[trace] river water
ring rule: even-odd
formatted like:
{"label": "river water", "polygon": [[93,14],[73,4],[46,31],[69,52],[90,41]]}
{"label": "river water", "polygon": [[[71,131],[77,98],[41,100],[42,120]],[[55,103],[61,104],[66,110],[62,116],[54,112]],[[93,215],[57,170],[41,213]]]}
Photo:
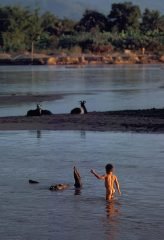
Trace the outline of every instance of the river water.
{"label": "river water", "polygon": [[[43,131],[39,132],[35,131],[0,131],[0,150],[1,154],[0,161],[0,211],[1,215],[0,222],[0,235],[3,240],[29,240],[33,239],[37,240],[58,239],[66,240],[70,239],[75,240],[89,239],[118,240],[144,239],[155,240],[153,239],[163,240],[164,232],[163,225],[164,203],[164,193],[163,189],[164,175],[164,135],[100,132],[58,131]],[[119,179],[122,192],[122,197],[116,196],[116,199],[110,204],[105,202],[105,194],[104,183],[90,174],[90,169],[94,167],[100,174],[104,174],[104,167],[108,162],[112,162],[115,167],[115,172]],[[76,165],[81,174],[83,185],[81,192],[77,196],[73,187],[73,166]],[[58,192],[52,192],[48,189],[50,185],[55,183],[69,183],[71,187],[67,190]],[[29,178],[41,182],[37,185],[30,185],[28,182]]]}
{"label": "river water", "polygon": [[[3,240],[51,240],[56,239],[69,240],[83,239],[108,240],[140,240],[147,239],[152,240],[156,239],[163,240],[164,232],[163,228],[164,198],[163,184],[164,180],[164,134],[147,134],[79,131],[0,131],[0,214],[0,235]],[[163,96],[164,92],[163,69],[159,64],[150,66],[108,66],[74,68],[38,66],[12,67],[0,67],[0,95],[13,94],[41,94],[54,93],[63,94],[63,98],[57,101],[43,102],[43,106],[50,109],[55,113],[66,112],[81,99],[87,100],[87,106],[90,111],[145,108],[150,107],[163,107]],[[117,195],[114,201],[110,204],[105,202],[105,193],[104,184],[89,173],[91,168],[96,169],[100,174],[104,174],[104,168],[107,163],[112,163],[115,167],[115,172],[118,176],[122,193],[121,197]],[[0,116],[23,114],[29,107],[33,107],[37,103],[5,104],[0,104]],[[78,168],[81,174],[83,185],[81,192],[76,193],[73,186],[73,165]],[[49,192],[49,186],[56,183],[70,183],[70,189],[59,192]],[[29,178],[41,182],[37,185],[32,185],[28,183]]]}
{"label": "river water", "polygon": [[[164,102],[163,98],[164,94],[164,82],[163,78],[164,72],[162,65],[137,65],[119,66],[111,65],[109,66],[100,66],[68,67],[62,66],[58,67],[54,66],[0,66],[0,95],[43,94],[62,94],[63,98],[57,101],[46,101],[42,103],[42,107],[50,110],[54,113],[68,113],[73,108],[79,105],[79,100],[86,100],[88,111],[102,111],[126,109],[131,109],[159,107],[164,107]],[[12,103],[2,104],[0,101],[0,116],[25,115],[27,110],[36,108],[37,102],[26,103],[24,102],[20,102],[16,104]]]}

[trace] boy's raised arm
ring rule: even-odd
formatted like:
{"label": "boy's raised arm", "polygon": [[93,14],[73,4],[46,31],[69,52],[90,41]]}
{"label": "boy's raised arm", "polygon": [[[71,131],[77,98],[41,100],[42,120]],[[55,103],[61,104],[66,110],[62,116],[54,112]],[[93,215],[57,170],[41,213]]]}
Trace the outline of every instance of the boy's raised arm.
{"label": "boy's raised arm", "polygon": [[97,179],[104,180],[105,178],[105,177],[100,175],[95,172],[95,170],[91,169],[91,171],[90,171]]}

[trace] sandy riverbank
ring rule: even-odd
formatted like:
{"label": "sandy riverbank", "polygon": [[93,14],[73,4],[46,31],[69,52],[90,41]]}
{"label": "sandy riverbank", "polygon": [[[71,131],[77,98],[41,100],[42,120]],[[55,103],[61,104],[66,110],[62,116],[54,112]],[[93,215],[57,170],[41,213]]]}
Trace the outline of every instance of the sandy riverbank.
{"label": "sandy riverbank", "polygon": [[81,115],[61,114],[55,114],[48,116],[30,117],[22,116],[4,117],[0,117],[0,130],[73,130],[96,131],[111,131],[132,132],[155,133],[164,133],[164,109],[149,109],[145,110],[131,110],[119,111],[97,112],[91,112],[85,115]]}
{"label": "sandy riverbank", "polygon": [[30,52],[27,52],[20,54],[15,55],[3,53],[0,54],[0,65],[31,65],[29,64],[38,65],[84,65],[91,64],[89,65],[102,64],[160,64],[164,63],[164,55],[161,53],[155,53],[147,52],[141,53],[143,52],[139,51],[138,52],[125,49],[123,52],[117,52],[117,51],[109,53],[99,53],[93,54],[95,53],[83,54],[68,54],[62,53],[58,55],[54,54],[49,55],[36,53],[32,57]]}

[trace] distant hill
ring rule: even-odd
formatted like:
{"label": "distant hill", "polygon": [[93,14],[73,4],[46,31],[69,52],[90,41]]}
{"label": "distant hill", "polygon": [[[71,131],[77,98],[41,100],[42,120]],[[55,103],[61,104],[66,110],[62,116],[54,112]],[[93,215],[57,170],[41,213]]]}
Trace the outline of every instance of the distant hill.
{"label": "distant hill", "polygon": [[[117,3],[124,2],[126,1],[118,0],[110,0],[112,1],[106,0],[66,0],[25,0],[27,1],[21,0],[0,0],[0,4],[1,6],[6,5],[13,5],[17,4],[18,5],[27,6],[33,9],[33,8],[38,7],[40,8],[42,12],[47,11],[49,11],[61,18],[67,17],[68,18],[75,19],[77,20],[81,18],[85,10],[88,9],[96,10],[102,13],[107,14],[109,13],[111,6],[112,3]],[[142,11],[146,8],[157,10],[159,10],[161,14],[164,14],[164,5],[163,0],[149,1],[151,0],[132,0],[131,2],[134,4],[138,5],[141,9]]]}

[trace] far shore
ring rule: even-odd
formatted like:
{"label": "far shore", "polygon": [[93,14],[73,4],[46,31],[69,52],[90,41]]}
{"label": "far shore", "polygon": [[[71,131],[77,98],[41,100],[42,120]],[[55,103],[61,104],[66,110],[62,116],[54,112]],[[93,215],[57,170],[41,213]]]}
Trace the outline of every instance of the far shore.
{"label": "far shore", "polygon": [[32,55],[31,54],[30,52],[20,53],[15,54],[5,53],[0,53],[0,65],[56,65],[76,65],[80,66],[83,65],[110,64],[163,64],[164,62],[164,54],[162,53],[155,53],[143,51],[134,51],[126,49],[122,52],[120,52],[114,51],[116,52],[98,53],[75,53],[69,54],[63,53],[57,54],[53,54],[47,55],[49,54],[36,53]]}
{"label": "far shore", "polygon": [[66,130],[91,131],[101,131],[124,132],[151,133],[164,133],[164,109],[154,109],[132,110],[113,111],[101,112],[90,112],[87,114],[82,115],[62,114],[54,114],[47,116],[40,116],[32,117],[22,116],[0,117],[0,130],[52,130],[56,131],[61,130],[61,131]]}

